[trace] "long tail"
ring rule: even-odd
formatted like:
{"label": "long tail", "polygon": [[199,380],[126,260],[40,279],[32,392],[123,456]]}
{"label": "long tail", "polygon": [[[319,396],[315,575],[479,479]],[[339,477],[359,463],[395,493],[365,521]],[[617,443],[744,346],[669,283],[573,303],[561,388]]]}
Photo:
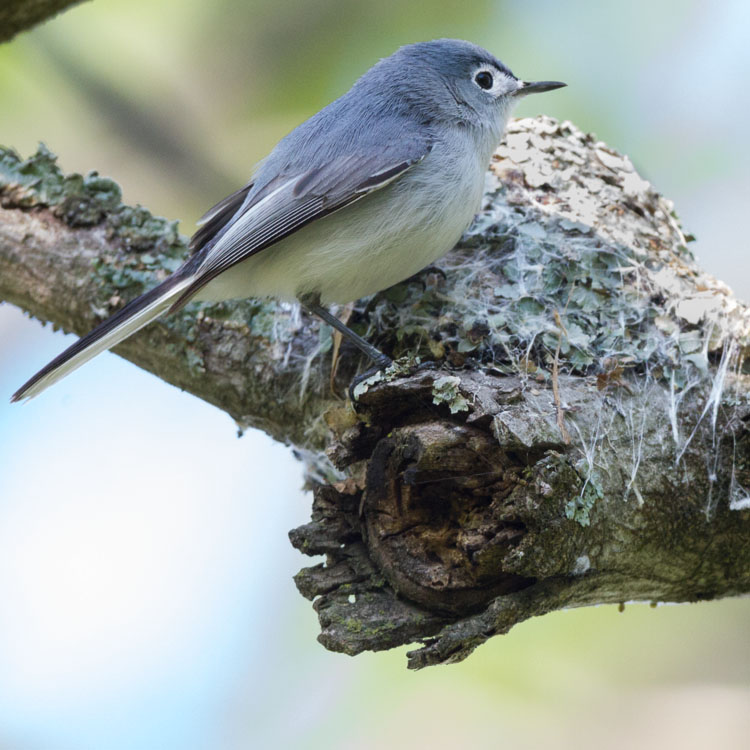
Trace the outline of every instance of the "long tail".
{"label": "long tail", "polygon": [[183,275],[179,271],[156,287],[132,301],[64,351],[27,381],[11,398],[12,402],[32,398],[103,351],[111,348],[145,326],[168,309],[177,298],[193,280],[193,275]]}

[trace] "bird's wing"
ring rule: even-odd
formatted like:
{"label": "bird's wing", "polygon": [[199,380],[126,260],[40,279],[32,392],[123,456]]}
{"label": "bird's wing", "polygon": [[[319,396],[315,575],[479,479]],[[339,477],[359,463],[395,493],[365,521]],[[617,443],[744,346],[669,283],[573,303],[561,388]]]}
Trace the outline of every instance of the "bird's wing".
{"label": "bird's wing", "polygon": [[[430,149],[429,142],[412,140],[400,148],[395,144],[365,155],[355,153],[336,158],[306,171],[292,170],[277,176],[261,189],[247,193],[243,204],[229,217],[229,211],[237,207],[242,190],[226,199],[207,214],[206,230],[214,221],[210,238],[207,230],[203,239],[205,251],[199,264],[195,266],[195,279],[170,309],[176,310],[186,303],[198,290],[224,271],[295,232],[307,224],[332,213],[391,183],[426,156]],[[207,242],[215,236],[215,241]]]}
{"label": "bird's wing", "polygon": [[209,242],[215,238],[242,206],[253,186],[253,181],[246,185],[220,201],[202,216],[197,222],[199,228],[190,239],[189,248],[192,252],[197,252]]}

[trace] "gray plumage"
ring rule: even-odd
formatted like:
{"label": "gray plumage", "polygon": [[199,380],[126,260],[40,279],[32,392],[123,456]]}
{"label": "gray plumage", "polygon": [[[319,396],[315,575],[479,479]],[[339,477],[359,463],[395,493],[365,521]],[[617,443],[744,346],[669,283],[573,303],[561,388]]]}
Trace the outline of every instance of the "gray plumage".
{"label": "gray plumage", "polygon": [[[502,136],[509,113],[518,96],[565,85],[554,82],[525,84],[489,52],[462,40],[439,40],[405,46],[370,69],[349,91],[288,134],[260,164],[251,182],[206,213],[189,245],[193,254],[167,281],[132,302],[56,358],[15,393],[12,400],[33,396],[101,351],[110,348],[168,310],[174,311],[191,299],[216,301],[253,296],[314,300],[315,305],[346,302],[379,291],[410,276],[448,251],[465,231],[479,207],[487,165]],[[355,343],[373,356],[361,340]]]}

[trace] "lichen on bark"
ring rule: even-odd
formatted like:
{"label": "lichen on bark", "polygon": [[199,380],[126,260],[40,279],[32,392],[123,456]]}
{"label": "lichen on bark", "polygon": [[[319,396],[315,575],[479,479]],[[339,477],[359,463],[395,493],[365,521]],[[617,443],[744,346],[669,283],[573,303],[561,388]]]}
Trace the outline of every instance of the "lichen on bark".
{"label": "lichen on bark", "polygon": [[[744,359],[750,340],[750,315],[725,286],[698,269],[670,203],[638,176],[627,159],[568,124],[541,118],[513,123],[491,166],[486,207],[458,247],[428,271],[369,302],[370,331],[386,349],[446,358],[441,371],[378,375],[356,387],[358,422],[341,430],[329,455],[351,478],[336,486],[342,508],[361,507],[361,515],[347,514],[348,543],[335,535],[336,494],[328,490],[325,521],[297,531],[293,541],[330,531],[329,563],[341,585],[358,589],[357,597],[343,597],[320,568],[302,590],[316,600],[326,646],[349,653],[376,646],[361,636],[373,616],[363,596],[392,597],[391,607],[399,607],[404,643],[422,639],[425,647],[408,655],[412,668],[461,659],[489,637],[529,617],[562,607],[630,600],[689,601],[739,593],[750,585],[747,544],[750,540],[749,401]],[[377,564],[370,578],[342,573],[360,553]],[[410,609],[415,604],[443,621],[425,626]]]}
{"label": "lichen on bark", "polygon": [[[530,617],[562,607],[628,600],[687,601],[750,591],[750,465],[748,377],[744,364],[750,337],[750,315],[725,286],[698,268],[671,206],[621,155],[567,123],[539,118],[513,122],[491,165],[482,212],[456,249],[418,275],[354,306],[349,324],[398,360],[395,366],[355,385],[353,406],[345,398],[352,376],[367,364],[344,343],[336,376],[331,383],[331,333],[291,306],[255,300],[187,310],[151,326],[117,348],[119,353],[229,412],[241,426],[255,426],[295,446],[317,480],[312,523],[291,533],[301,551],[328,558],[296,577],[301,592],[315,601],[326,647],[352,653],[422,640],[424,647],[409,656],[413,667],[461,659],[488,638]],[[171,271],[187,250],[174,224],[121,204],[114,184],[95,176],[63,176],[45,150],[26,162],[7,151],[0,158],[0,297],[79,333]]]}
{"label": "lichen on bark", "polygon": [[[35,154],[24,160],[10,149],[0,147],[0,299],[14,303],[31,314],[68,331],[83,334],[122,305],[165,278],[187,255],[187,241],[178,231],[176,222],[153,216],[145,207],[124,205],[116,182],[92,172],[85,176],[62,173],[55,156],[42,145]],[[254,426],[305,451],[324,445],[325,425],[320,416],[333,398],[327,386],[309,387],[311,367],[326,367],[326,363],[318,354],[321,348],[318,326],[295,307],[258,299],[206,306],[190,305],[184,312],[167,317],[119,345],[115,351],[162,378],[217,405],[233,417],[241,430]],[[340,369],[341,382],[352,375],[352,367],[346,361]]]}
{"label": "lichen on bark", "polygon": [[[553,389],[521,377],[476,370],[461,370],[459,390],[470,406],[467,413],[452,413],[447,403],[436,407],[431,398],[438,373],[430,370],[372,385],[357,403],[359,422],[340,430],[331,456],[352,478],[316,491],[312,523],[291,533],[293,544],[308,554],[327,554],[327,562],[299,574],[300,592],[315,600],[325,646],[351,654],[421,640],[426,645],[408,656],[413,668],[465,658],[478,644],[526,619],[557,608],[629,601],[696,601],[747,592],[750,584],[750,512],[737,512],[732,501],[733,486],[750,486],[749,403],[724,409],[716,429],[708,420],[695,425],[693,440],[678,460],[665,410],[669,410],[669,391],[652,382],[647,393],[624,387],[599,389],[595,379],[564,375],[558,386],[575,439],[567,445],[557,429]],[[374,642],[369,629],[380,621],[372,610],[371,601],[399,625],[398,634]],[[696,391],[684,409],[697,416],[706,393]],[[717,446],[715,430],[736,442],[729,451]]]}

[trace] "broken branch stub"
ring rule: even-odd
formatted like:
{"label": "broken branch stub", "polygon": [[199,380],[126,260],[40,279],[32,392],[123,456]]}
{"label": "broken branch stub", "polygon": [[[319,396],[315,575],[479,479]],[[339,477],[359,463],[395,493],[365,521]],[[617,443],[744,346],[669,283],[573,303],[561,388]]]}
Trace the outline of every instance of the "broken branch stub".
{"label": "broken branch stub", "polygon": [[697,268],[669,203],[636,173],[628,160],[567,124],[540,118],[513,123],[492,167],[484,211],[456,249],[421,276],[369,302],[371,333],[388,352],[408,351],[448,361],[432,370],[402,364],[355,387],[356,415],[329,419],[336,435],[327,455],[349,477],[316,493],[316,509],[325,495],[326,513],[291,536],[301,550],[314,535],[327,535],[327,562],[299,575],[300,590],[315,601],[326,647],[352,654],[421,640],[423,647],[408,654],[411,668],[462,660],[479,644],[530,617],[564,607],[635,600],[684,602],[750,592],[750,397],[743,359],[750,340],[750,315],[725,286]]}
{"label": "broken branch stub", "polygon": [[[668,424],[660,415],[669,393],[652,385],[650,393],[599,390],[595,380],[565,376],[559,381],[568,420],[582,442],[565,445],[558,432],[552,387],[500,374],[466,370],[457,373],[458,390],[470,407],[452,415],[448,404],[435,404],[435,384],[441,373],[424,371],[371,386],[356,404],[361,421],[339,434],[332,454],[351,479],[315,490],[313,523],[292,532],[292,543],[307,554],[327,554],[327,562],[300,573],[296,582],[304,595],[315,600],[322,627],[321,641],[329,648],[352,654],[418,641],[427,644],[409,656],[412,668],[462,659],[480,643],[526,619],[558,608],[628,601],[695,601],[750,591],[750,512],[732,510],[728,502],[717,503],[709,517],[705,512],[709,481],[705,473],[705,453],[713,441],[711,425],[698,426],[691,446],[677,464]],[[718,455],[714,491],[727,498],[732,482],[750,485],[750,465],[732,466],[732,451]],[[750,439],[739,423],[750,417],[747,405],[719,428],[743,434],[735,449],[750,457]],[[637,466],[628,416],[635,408],[643,415],[638,450],[649,460]],[[597,457],[590,466],[582,455],[581,445],[594,446]],[[644,397],[651,402],[650,416],[640,410]]]}

